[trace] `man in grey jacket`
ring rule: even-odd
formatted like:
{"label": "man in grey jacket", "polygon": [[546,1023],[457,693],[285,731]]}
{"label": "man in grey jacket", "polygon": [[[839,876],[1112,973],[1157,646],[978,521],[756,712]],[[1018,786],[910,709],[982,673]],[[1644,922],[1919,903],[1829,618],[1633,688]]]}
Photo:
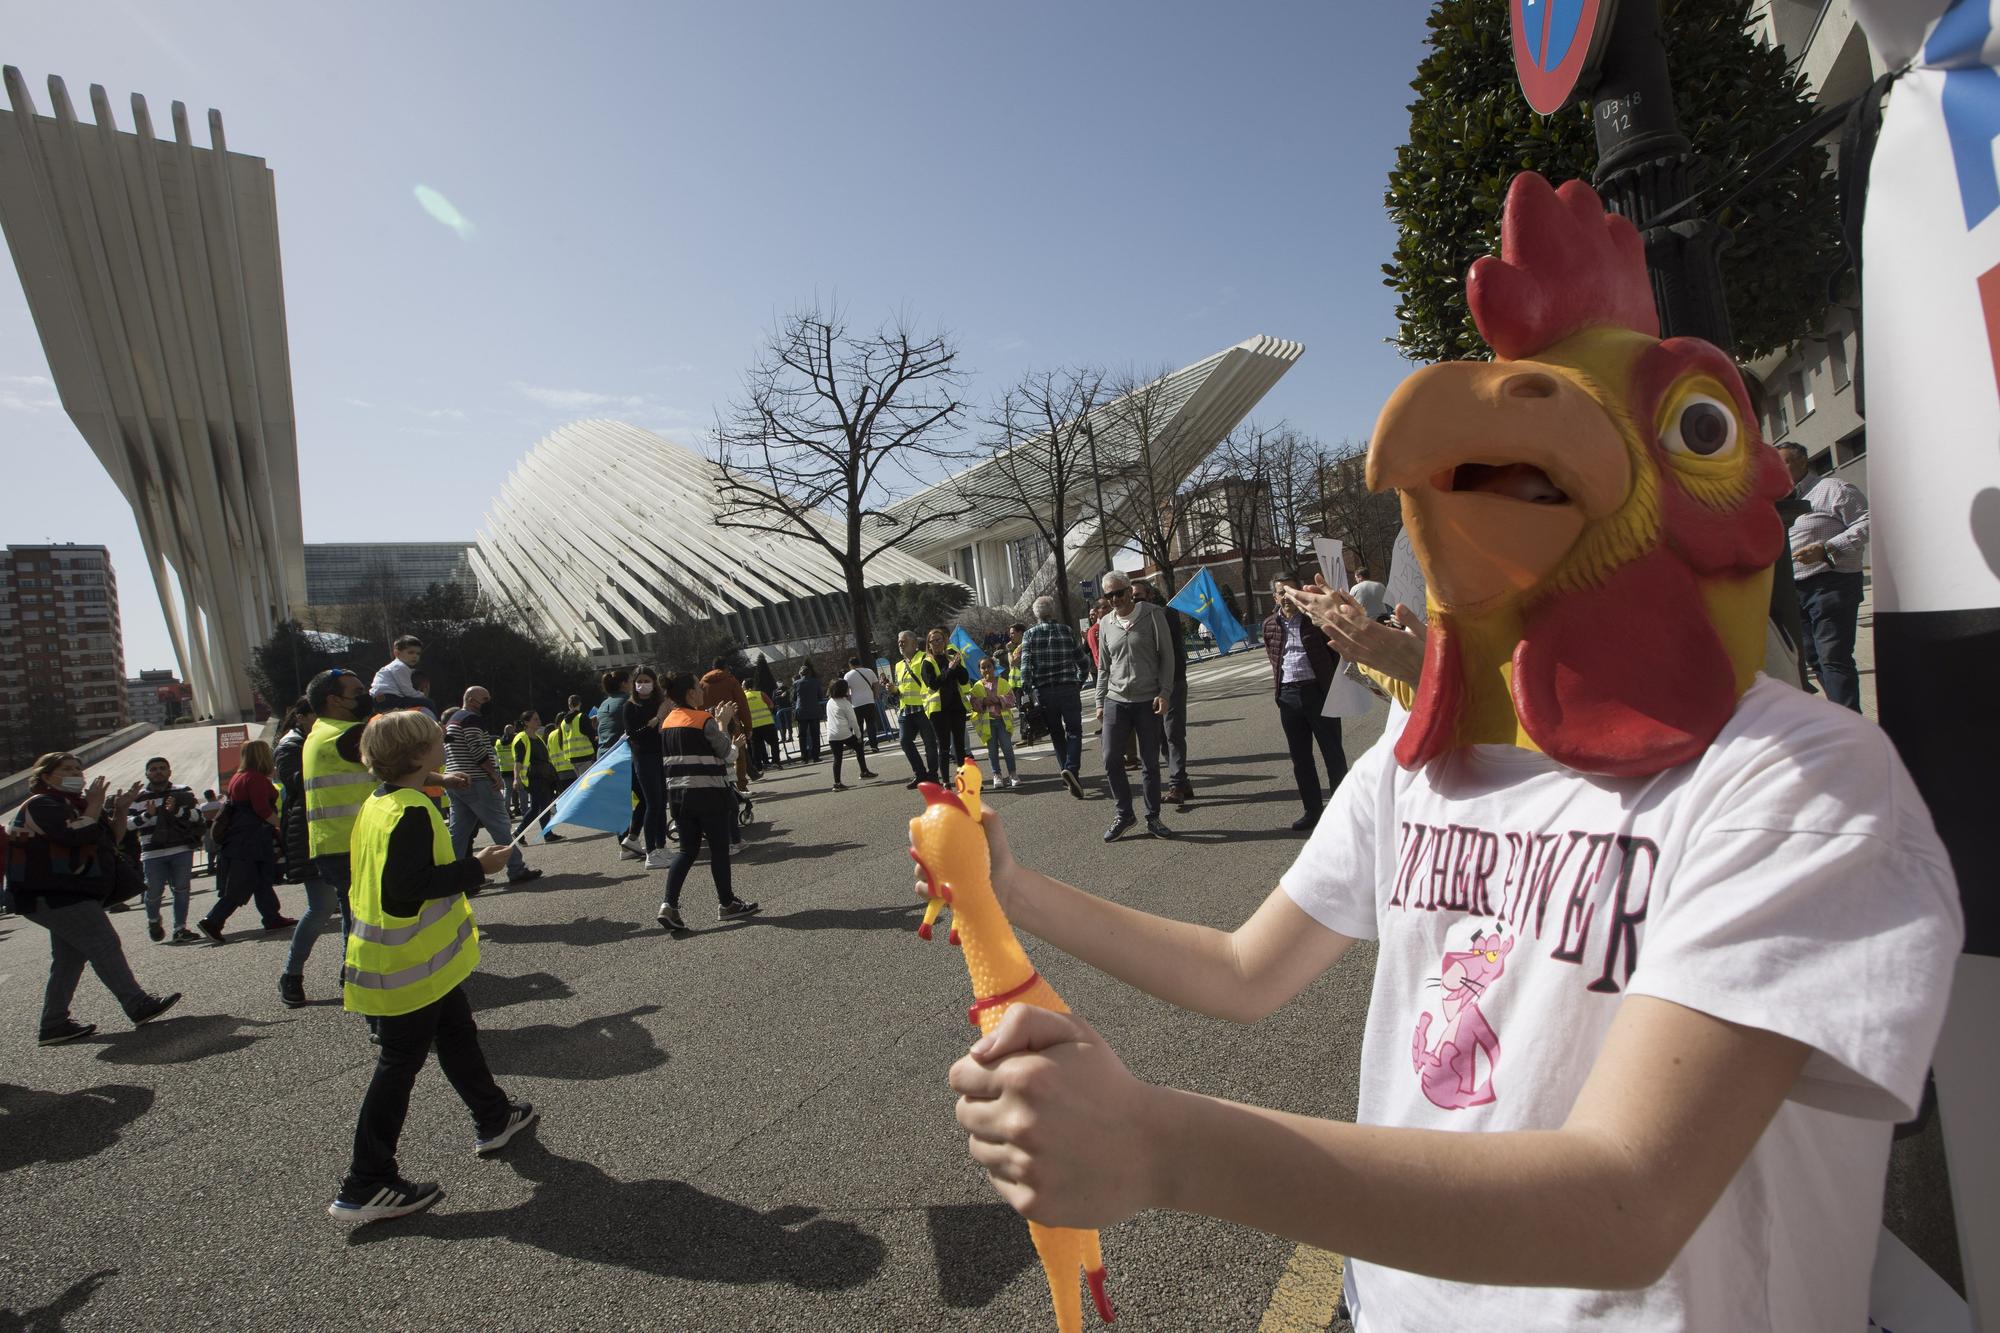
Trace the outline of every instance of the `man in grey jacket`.
{"label": "man in grey jacket", "polygon": [[1135,824],[1129,783],[1122,759],[1128,734],[1136,734],[1142,769],[1147,830],[1155,837],[1166,838],[1174,836],[1161,819],[1160,745],[1162,721],[1173,695],[1175,670],[1173,634],[1159,605],[1136,600],[1130,578],[1116,570],[1105,573],[1099,585],[1112,610],[1099,621],[1099,658],[1096,690],[1100,749],[1110,790],[1117,805],[1116,819],[1103,837],[1112,842]]}

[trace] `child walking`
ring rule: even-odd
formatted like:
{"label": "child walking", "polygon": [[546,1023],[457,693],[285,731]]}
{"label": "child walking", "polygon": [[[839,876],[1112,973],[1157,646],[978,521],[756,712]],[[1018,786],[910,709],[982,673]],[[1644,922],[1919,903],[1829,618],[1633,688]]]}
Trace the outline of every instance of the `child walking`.
{"label": "child walking", "polygon": [[845,679],[836,679],[827,686],[828,735],[832,754],[834,790],[844,790],[846,786],[841,780],[843,750],[851,748],[861,776],[872,779],[876,776],[867,766],[862,748],[862,738],[859,718],[851,697],[851,687]]}

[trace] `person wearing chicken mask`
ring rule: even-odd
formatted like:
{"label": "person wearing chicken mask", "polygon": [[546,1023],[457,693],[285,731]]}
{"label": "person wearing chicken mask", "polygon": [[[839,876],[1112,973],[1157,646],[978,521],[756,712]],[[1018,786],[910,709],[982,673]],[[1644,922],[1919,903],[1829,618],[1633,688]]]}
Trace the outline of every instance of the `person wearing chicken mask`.
{"label": "person wearing chicken mask", "polygon": [[1423,661],[1409,718],[1354,764],[1296,862],[1236,931],[1166,921],[1063,884],[1017,860],[1000,819],[985,813],[994,890],[1015,926],[1155,996],[1216,1017],[1251,1023],[1283,1006],[1363,940],[1376,940],[1356,1124],[1260,1109],[1139,1081],[1083,1018],[1020,1005],[950,1070],[970,1150],[1004,1199],[1041,1224],[1094,1229],[1155,1207],[1215,1216],[1343,1254],[1356,1329],[1376,1333],[1446,1328],[1807,1329],[1863,1327],[1892,1125],[1915,1115],[1964,928],[1951,868],[1918,793],[1887,737],[1854,715],[1762,675],[1770,581],[1786,540],[1772,503],[1789,485],[1730,360],[1708,343],[1660,336],[1639,233],[1584,186],[1519,176],[1505,203],[1501,257],[1478,262],[1466,286],[1473,316],[1496,358],[1425,367],[1392,395],[1370,440],[1369,487],[1397,489],[1429,589]]}

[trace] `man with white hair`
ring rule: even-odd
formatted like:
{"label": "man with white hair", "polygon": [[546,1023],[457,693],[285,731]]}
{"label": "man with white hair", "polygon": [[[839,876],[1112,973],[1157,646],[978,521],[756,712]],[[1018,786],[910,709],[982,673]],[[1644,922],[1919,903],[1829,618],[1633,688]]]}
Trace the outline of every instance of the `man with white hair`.
{"label": "man with white hair", "polygon": [[1048,732],[1063,781],[1074,797],[1081,800],[1084,794],[1079,777],[1082,735],[1080,689],[1082,681],[1090,674],[1090,663],[1075,629],[1061,620],[1057,599],[1049,595],[1036,598],[1031,609],[1037,623],[1025,630],[1017,657],[1021,683],[1032,692]]}
{"label": "man with white hair", "polygon": [[1127,735],[1136,735],[1143,775],[1147,831],[1160,839],[1174,836],[1160,818],[1161,799],[1160,748],[1162,725],[1174,686],[1174,636],[1159,605],[1137,600],[1129,576],[1112,569],[1099,582],[1111,610],[1099,620],[1099,652],[1097,694],[1100,750],[1117,814],[1104,839],[1113,842],[1135,823],[1123,756]]}

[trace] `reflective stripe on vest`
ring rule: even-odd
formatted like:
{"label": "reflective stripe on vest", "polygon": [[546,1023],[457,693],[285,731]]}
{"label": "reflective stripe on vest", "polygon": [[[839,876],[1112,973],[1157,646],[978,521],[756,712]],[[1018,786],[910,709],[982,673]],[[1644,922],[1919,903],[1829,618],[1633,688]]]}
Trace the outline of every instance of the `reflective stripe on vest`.
{"label": "reflective stripe on vest", "polygon": [[496,739],[493,746],[495,754],[496,764],[499,770],[503,775],[510,776],[515,772],[516,765],[512,752],[502,740]]}
{"label": "reflective stripe on vest", "polygon": [[595,752],[589,737],[585,732],[585,719],[580,715],[572,717],[567,726],[564,746],[566,755],[572,762],[572,766],[578,770],[587,769],[594,760]]}
{"label": "reflective stripe on vest", "polygon": [[550,762],[559,775],[573,773],[574,767],[568,755],[567,732],[567,723],[558,723],[553,731],[544,730],[543,738]]}
{"label": "reflective stripe on vest", "polygon": [[896,664],[895,673],[899,691],[899,707],[906,709],[920,707],[928,714],[937,714],[942,704],[940,692],[923,681],[921,664],[929,660],[941,680],[942,674],[928,654],[919,654],[916,666],[906,658]]}
{"label": "reflective stripe on vest", "polygon": [[432,863],[445,866],[456,860],[445,820],[419,790],[398,788],[369,797],[355,822],[352,839],[352,878],[349,894],[353,923],[343,971],[343,1001],[348,1010],[379,1017],[411,1013],[441,999],[468,976],[478,961],[478,934],[464,894],[426,901],[415,917],[390,916],[382,900],[382,885],[392,833],[411,808],[422,809],[432,831]]}
{"label": "reflective stripe on vest", "polygon": [[361,723],[336,721],[318,717],[302,748],[302,774],[307,820],[308,854],[314,857],[349,855],[354,821],[375,785],[364,766],[342,759],[336,747],[341,736]]}

